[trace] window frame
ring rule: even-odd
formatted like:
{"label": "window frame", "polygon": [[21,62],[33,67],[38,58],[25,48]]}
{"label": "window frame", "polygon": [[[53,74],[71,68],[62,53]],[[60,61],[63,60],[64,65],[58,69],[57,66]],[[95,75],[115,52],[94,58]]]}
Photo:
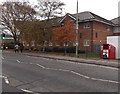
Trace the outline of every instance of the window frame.
{"label": "window frame", "polygon": [[82,33],[80,33],[80,38],[82,38]]}
{"label": "window frame", "polygon": [[83,22],[83,27],[84,29],[89,28],[90,28],[90,23],[88,22],[84,23]]}
{"label": "window frame", "polygon": [[91,44],[90,40],[84,40],[83,42],[83,46],[90,46]]}
{"label": "window frame", "polygon": [[96,32],[95,35],[96,38],[98,38],[98,32]]}

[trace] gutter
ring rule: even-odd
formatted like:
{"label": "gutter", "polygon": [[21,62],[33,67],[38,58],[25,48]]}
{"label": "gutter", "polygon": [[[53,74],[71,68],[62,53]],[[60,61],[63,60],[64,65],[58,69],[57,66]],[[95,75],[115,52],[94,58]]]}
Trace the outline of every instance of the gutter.
{"label": "gutter", "polygon": [[[74,59],[70,58],[72,59],[62,58],[56,57],[52,56],[54,57],[50,56],[41,55],[27,54],[25,52],[24,56],[25,55],[36,57],[47,58],[48,59],[59,60],[68,61],[78,63],[92,64],[96,65],[105,66],[109,67],[120,68],[119,64],[119,60],[117,64],[117,62],[107,62],[103,61],[103,62],[98,60],[94,60],[84,59],[85,60],[81,59],[77,60],[79,58]],[[89,62],[88,63],[88,61],[89,61]]]}

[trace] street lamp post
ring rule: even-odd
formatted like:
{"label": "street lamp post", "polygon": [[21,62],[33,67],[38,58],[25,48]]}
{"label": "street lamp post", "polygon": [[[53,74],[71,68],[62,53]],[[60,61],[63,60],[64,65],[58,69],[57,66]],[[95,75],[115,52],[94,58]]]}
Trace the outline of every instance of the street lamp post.
{"label": "street lamp post", "polygon": [[77,9],[76,22],[76,57],[78,57],[78,44],[79,46],[78,41],[78,0],[77,1]]}

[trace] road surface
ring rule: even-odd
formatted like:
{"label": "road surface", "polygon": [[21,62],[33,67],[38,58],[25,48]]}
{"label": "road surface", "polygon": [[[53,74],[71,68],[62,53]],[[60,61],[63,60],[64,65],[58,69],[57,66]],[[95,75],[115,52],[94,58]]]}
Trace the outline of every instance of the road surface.
{"label": "road surface", "polygon": [[[4,79],[6,84],[15,88],[18,90],[26,92],[35,93],[33,94],[40,92],[118,92],[118,83],[119,85],[118,76],[118,69],[116,68],[108,67],[104,67],[96,65],[71,62],[66,61],[49,59],[45,58],[37,57],[30,56],[19,53],[9,52],[3,52],[2,55],[2,65],[3,79]],[[6,89],[5,88],[4,86],[4,92]],[[14,89],[13,92],[15,92]]]}

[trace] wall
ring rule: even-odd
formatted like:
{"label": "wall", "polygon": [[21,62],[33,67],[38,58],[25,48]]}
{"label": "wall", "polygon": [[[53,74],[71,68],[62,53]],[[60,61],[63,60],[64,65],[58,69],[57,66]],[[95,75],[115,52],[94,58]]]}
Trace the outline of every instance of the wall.
{"label": "wall", "polygon": [[108,36],[107,39],[107,43],[113,45],[115,48],[116,46],[116,59],[120,59],[120,36]]}
{"label": "wall", "polygon": [[[93,51],[94,47],[94,45],[98,45],[96,46],[96,50],[99,49],[100,51],[100,44],[106,43],[107,37],[107,36],[112,35],[113,35],[113,27],[109,25],[99,22],[93,21],[90,21],[86,22],[80,22],[79,25],[78,35],[79,45],[79,50],[83,50],[88,49],[86,50],[90,52]],[[88,41],[90,42],[90,46],[88,46],[84,47],[84,41]],[[89,23],[90,25],[90,27],[89,28],[85,28],[83,27],[84,23]],[[70,21],[69,17],[67,14],[65,19],[67,23],[67,21]],[[73,25],[73,29],[74,27],[75,21],[72,21]],[[80,32],[82,35],[81,39],[80,37]],[[96,34],[97,32],[97,36],[96,38]]]}
{"label": "wall", "polygon": [[[83,45],[84,41],[86,40],[90,41],[90,46],[88,46],[86,47],[87,51],[93,52],[93,49],[99,50],[97,51],[100,52],[100,45],[104,43],[106,43],[107,39],[107,36],[112,35],[113,35],[113,27],[109,25],[99,22],[94,21],[90,21],[88,22],[83,22],[79,24],[79,48],[83,50],[85,50],[85,47]],[[83,28],[83,24],[85,23],[89,23],[90,24],[90,28]],[[82,33],[82,38],[80,38],[80,33]],[[98,48],[93,47],[95,46]],[[97,32],[97,37],[96,35]]]}
{"label": "wall", "polygon": [[[102,43],[102,44],[107,42],[107,36],[113,35],[113,27],[109,25],[102,23],[94,21],[93,24],[93,42],[94,44],[98,44]],[[96,38],[96,34],[97,32],[97,36]]]}
{"label": "wall", "polygon": [[[78,37],[79,41],[79,48],[80,50],[84,50],[87,49],[87,51],[91,51],[91,46],[92,32],[92,22],[83,22],[79,24],[79,33]],[[86,46],[85,48],[84,44],[84,41],[90,41],[90,46]],[[85,28],[82,26],[86,23],[89,23],[90,24],[90,28]],[[82,34],[82,38],[80,38],[80,32]]]}

